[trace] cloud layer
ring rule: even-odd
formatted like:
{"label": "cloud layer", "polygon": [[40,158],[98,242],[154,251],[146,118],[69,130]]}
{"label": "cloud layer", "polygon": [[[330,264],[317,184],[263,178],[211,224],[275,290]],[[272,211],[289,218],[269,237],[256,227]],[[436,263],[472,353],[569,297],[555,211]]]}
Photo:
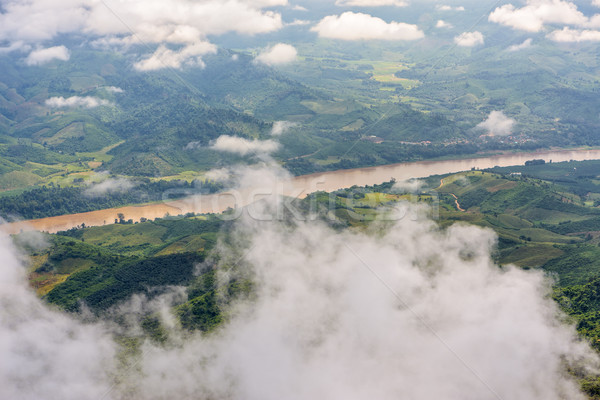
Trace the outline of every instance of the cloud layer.
{"label": "cloud layer", "polygon": [[[57,1],[37,0],[26,1],[9,0],[3,4],[0,16],[0,41],[19,45],[14,47],[24,49],[29,44],[41,44],[52,40],[62,34],[83,34],[95,39],[95,44],[110,46],[118,45],[125,46],[144,44],[163,44],[152,57],[165,56],[166,60],[160,64],[151,57],[138,63],[138,69],[147,70],[155,69],[163,64],[172,67],[178,67],[192,59],[198,64],[196,57],[206,53],[206,38],[210,35],[219,35],[229,32],[251,35],[275,31],[284,27],[279,13],[263,8],[287,5],[287,0],[231,0],[224,2],[216,0],[193,1],[189,0],[175,0],[167,2],[159,0],[133,0],[125,2],[91,2],[83,0],[61,0]],[[168,50],[170,46],[180,46],[183,50]],[[205,50],[200,52],[199,46]]]}
{"label": "cloud layer", "polygon": [[[232,311],[233,318],[224,330],[206,340],[194,340],[175,350],[157,349],[140,364],[144,375],[138,387],[142,398],[166,396],[189,397],[200,391],[210,398],[257,399],[291,398],[299,400],[320,398],[345,399],[427,399],[501,398],[536,400],[583,399],[575,384],[562,371],[564,360],[585,358],[590,348],[575,340],[574,329],[556,323],[557,308],[548,295],[550,288],[541,273],[509,267],[502,270],[491,262],[490,255],[495,239],[492,231],[458,225],[445,232],[438,231],[434,224],[422,219],[401,218],[391,229],[380,231],[376,238],[362,233],[338,232],[316,223],[301,223],[291,227],[271,223],[261,224],[249,220],[237,230],[247,250],[237,278],[252,277],[256,283],[256,300],[237,304]],[[410,214],[410,209],[399,208],[398,217]],[[225,260],[229,250],[223,249]]]}
{"label": "cloud layer", "polygon": [[[252,279],[255,283],[253,297],[232,303],[227,324],[209,336],[178,331],[167,297],[150,303],[136,296],[116,310],[135,328],[140,310],[156,310],[171,338],[163,348],[145,341],[129,369],[118,366],[117,347],[102,324],[87,325],[49,309],[29,290],[21,267],[8,237],[0,235],[0,251],[4,260],[0,270],[0,398],[95,399],[101,398],[158,400],[167,398],[294,399],[435,399],[496,398],[537,400],[584,399],[574,382],[564,372],[565,364],[585,365],[597,362],[590,348],[576,339],[574,328],[558,323],[558,310],[550,296],[551,286],[539,271],[525,271],[510,266],[498,268],[490,257],[496,239],[492,231],[470,226],[455,226],[442,231],[410,205],[400,205],[395,212],[396,222],[387,228],[377,227],[377,236],[358,231],[337,231],[318,222],[298,222],[292,225],[246,219],[238,220],[232,242],[244,255],[234,272],[229,268],[222,270],[219,280],[224,284],[231,279]],[[231,266],[232,249],[223,244],[216,250],[224,266]],[[266,213],[281,205],[281,200],[274,199],[265,206]],[[255,178],[265,182],[276,175],[257,172]],[[173,290],[169,298],[182,298],[182,290]]]}
{"label": "cloud layer", "polygon": [[133,40],[130,29],[141,39],[147,42],[191,43],[210,34],[221,34],[232,31],[244,34],[253,34],[269,32],[282,28],[281,15],[271,11],[263,11],[262,8],[287,4],[286,0],[261,1],[243,0],[233,0],[225,2],[210,0],[201,1],[175,0],[168,3],[158,0],[134,0],[126,2],[91,3],[81,0],[64,0],[53,2],[42,0],[32,0],[28,2],[9,0],[3,5],[4,13],[0,14],[0,39],[10,41],[23,40],[29,42],[38,42],[51,39],[62,33],[81,32],[99,36],[116,36]]}
{"label": "cloud layer", "polygon": [[[8,0],[3,3],[0,14],[0,53],[19,50],[29,53],[24,60],[29,65],[42,65],[53,60],[69,60],[69,50],[63,46],[51,46],[50,42],[64,35],[84,36],[95,46],[125,49],[140,53],[133,65],[138,71],[151,71],[166,68],[181,68],[185,66],[205,66],[201,56],[215,52],[216,48],[210,41],[211,36],[233,32],[243,35],[254,35],[274,32],[287,26],[308,24],[310,21],[298,20],[284,25],[281,13],[270,7],[287,6],[293,10],[302,10],[306,7],[289,4],[288,0],[200,0],[175,0],[168,2],[157,0],[140,0],[103,2],[82,0],[60,0],[52,2],[45,0]],[[575,2],[567,0],[527,0],[525,5],[505,4],[493,10],[488,17],[489,21],[520,30],[532,32],[558,28],[547,35],[548,39],[558,42],[598,41],[600,34],[600,14],[586,15],[579,10]],[[393,21],[388,22],[372,15],[348,11],[340,15],[329,15],[323,18],[311,29],[321,37],[344,40],[414,40],[424,37],[423,31],[416,25]],[[336,6],[353,7],[402,7],[409,4],[404,0],[336,0]],[[267,60],[268,65],[274,65],[281,60],[293,60],[292,52]],[[437,11],[464,11],[464,6],[435,5]],[[479,44],[477,38],[456,38],[460,45],[471,46]],[[438,20],[437,28],[452,27],[447,21]],[[147,55],[140,45],[152,48]],[[592,5],[599,6],[598,0],[593,0]]]}
{"label": "cloud layer", "polygon": [[398,22],[392,22],[388,23],[381,19],[364,13],[346,12],[340,15],[334,15],[326,16],[314,26],[311,30],[318,33],[320,37],[333,39],[348,40],[416,40],[424,37],[424,33],[415,25]]}

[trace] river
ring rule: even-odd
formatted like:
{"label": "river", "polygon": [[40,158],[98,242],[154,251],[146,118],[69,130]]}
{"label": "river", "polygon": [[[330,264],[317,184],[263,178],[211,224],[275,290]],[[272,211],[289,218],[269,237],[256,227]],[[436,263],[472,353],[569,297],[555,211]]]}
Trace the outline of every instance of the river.
{"label": "river", "polygon": [[434,175],[466,171],[473,168],[482,169],[498,166],[523,165],[527,160],[536,159],[557,162],[573,160],[578,161],[600,159],[600,149],[586,150],[560,150],[529,153],[504,154],[479,158],[411,162],[364,168],[332,171],[295,177],[285,181],[269,182],[239,190],[209,195],[197,195],[178,200],[135,206],[130,206],[66,215],[10,223],[3,226],[3,230],[9,233],[17,233],[24,230],[35,230],[53,233],[75,227],[83,223],[87,226],[96,226],[114,223],[118,213],[124,214],[125,218],[138,221],[142,218],[153,219],[163,217],[167,214],[172,215],[179,215],[192,212],[197,213],[219,213],[229,208],[237,208],[253,203],[262,196],[274,191],[287,196],[303,198],[310,193],[320,190],[329,192],[349,187],[379,184],[388,181],[393,178],[400,181]]}

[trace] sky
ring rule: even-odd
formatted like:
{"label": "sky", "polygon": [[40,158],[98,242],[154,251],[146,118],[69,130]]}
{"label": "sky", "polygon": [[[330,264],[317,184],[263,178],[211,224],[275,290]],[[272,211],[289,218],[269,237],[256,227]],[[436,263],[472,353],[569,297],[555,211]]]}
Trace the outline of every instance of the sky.
{"label": "sky", "polygon": [[[133,67],[142,72],[167,68],[204,67],[203,56],[217,51],[219,38],[231,34],[241,39],[267,37],[268,41],[256,56],[256,62],[274,67],[298,61],[298,53],[293,43],[277,42],[291,30],[301,33],[306,41],[323,39],[346,42],[362,41],[415,42],[433,35],[444,38],[458,47],[486,47],[486,30],[493,28],[529,35],[523,40],[563,43],[600,42],[600,0],[559,0],[465,1],[369,0],[231,0],[226,2],[215,0],[142,0],[6,0],[0,6],[0,54],[18,54],[25,65],[40,66],[52,62],[69,62],[73,43],[135,54],[136,58]],[[514,47],[513,51],[524,50],[529,46]]]}

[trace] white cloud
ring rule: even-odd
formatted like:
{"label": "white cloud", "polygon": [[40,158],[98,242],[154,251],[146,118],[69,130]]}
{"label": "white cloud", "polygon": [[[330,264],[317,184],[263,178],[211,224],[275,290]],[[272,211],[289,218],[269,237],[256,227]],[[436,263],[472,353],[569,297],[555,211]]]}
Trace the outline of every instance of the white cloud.
{"label": "white cloud", "polygon": [[135,183],[127,179],[123,178],[115,178],[117,179],[110,178],[112,179],[107,179],[99,183],[93,185],[88,188],[83,192],[85,196],[90,197],[96,197],[103,196],[110,193],[122,193],[127,191],[135,187]]}
{"label": "white cloud", "polygon": [[600,0],[593,0],[592,3],[593,6],[600,7]]}
{"label": "white cloud", "polygon": [[440,11],[463,11],[466,9],[462,6],[459,6],[453,7],[449,5],[436,5],[436,9]]}
{"label": "white cloud", "polygon": [[208,54],[216,52],[216,46],[208,42],[205,41],[186,46],[179,50],[172,50],[161,44],[156,51],[149,57],[134,64],[134,68],[140,71],[149,71],[169,68],[180,69],[183,65],[190,66],[197,66],[204,67],[204,63],[201,58],[202,55]]}
{"label": "white cloud", "polygon": [[590,20],[583,13],[579,11],[574,3],[562,0],[527,0],[527,5],[521,8],[517,8],[511,4],[507,4],[497,8],[489,15],[489,21],[494,22],[520,30],[532,32],[538,32],[543,29],[546,24],[585,26],[590,25]]}
{"label": "white cloud", "polygon": [[260,63],[271,66],[287,64],[293,62],[297,60],[297,50],[292,45],[281,43],[279,43],[265,49],[256,57],[254,61]]}
{"label": "white cloud", "polygon": [[[3,3],[0,19],[0,42],[38,44],[54,39],[62,34],[83,34],[89,36],[95,43],[113,45],[139,45],[141,40],[146,43],[192,47],[203,43],[209,35],[219,35],[230,32],[248,35],[272,32],[282,28],[283,24],[280,13],[263,8],[275,6],[284,6],[288,4],[287,0],[260,1],[254,0],[204,0],[200,1],[182,0],[139,0],[102,2],[85,0],[30,0],[25,2],[16,0],[9,0]],[[168,59],[167,64],[178,63],[182,64],[186,61]],[[149,60],[148,67],[152,70],[158,63]],[[167,54],[171,59],[174,54]]]}
{"label": "white cloud", "polygon": [[532,39],[530,37],[523,42],[519,44],[509,46],[507,49],[507,51],[511,52],[518,51],[531,47],[532,43]]}
{"label": "white cloud", "polygon": [[250,154],[268,154],[278,150],[280,144],[272,140],[266,140],[262,141],[258,140],[249,140],[244,138],[225,135],[222,135],[213,142],[210,147],[215,150],[220,151],[234,153],[244,156]]}
{"label": "white cloud", "polygon": [[299,124],[294,122],[288,121],[275,121],[273,124],[271,132],[272,137],[273,136],[279,136],[284,133],[291,128],[296,126]]}
{"label": "white cloud", "polygon": [[575,42],[586,42],[584,41],[596,42],[600,41],[600,31],[596,30],[576,30],[565,27],[561,30],[556,30],[548,34],[547,37],[552,40],[556,42],[564,42],[568,43]]}
{"label": "white cloud", "polygon": [[407,1],[399,0],[336,0],[335,4],[338,6],[349,6],[368,7],[389,6],[404,7],[408,5]]}
{"label": "white cloud", "polygon": [[289,23],[284,24],[287,26],[301,26],[310,25],[311,23],[311,21],[307,20],[302,20],[296,19]]}
{"label": "white cloud", "polygon": [[38,43],[52,39],[60,34],[74,32],[83,29],[88,12],[84,9],[84,1],[74,0],[51,1],[35,0],[25,2],[13,0],[3,2],[4,13],[0,13],[0,41],[23,41],[29,43]]}
{"label": "white cloud", "polygon": [[436,28],[451,28],[453,27],[452,24],[449,23],[442,20],[438,20],[436,24]]}
{"label": "white cloud", "polygon": [[516,121],[508,117],[501,111],[492,111],[489,115],[487,119],[476,126],[479,129],[485,130],[490,134],[497,136],[506,136],[512,134],[512,129]]}
{"label": "white cloud", "polygon": [[61,96],[59,97],[52,97],[46,100],[45,103],[48,106],[52,108],[74,107],[93,108],[100,106],[109,106],[113,104],[110,101],[90,96],[81,97],[79,96],[74,96],[66,98]]}
{"label": "white cloud", "polygon": [[320,37],[345,40],[416,40],[424,37],[424,33],[415,25],[398,22],[392,22],[388,23],[381,19],[364,13],[346,12],[338,16],[334,15],[326,16],[315,26],[311,30],[318,33]]}
{"label": "white cloud", "polygon": [[288,4],[283,0],[265,2],[255,1],[233,0],[225,2],[214,0],[196,1],[182,0],[174,0],[167,2],[160,0],[136,0],[109,3],[110,9],[100,2],[90,2],[83,0],[64,0],[56,2],[50,2],[46,0],[33,0],[26,2],[12,0],[3,6],[5,11],[0,17],[0,39],[34,41],[49,40],[61,33],[82,32],[100,36],[116,35],[129,36],[130,31],[111,11],[120,16],[142,40],[155,42],[166,41],[173,43],[190,42],[212,34],[220,34],[231,31],[243,34],[252,34],[269,32],[282,28],[281,15],[272,11],[263,11],[262,8]]}
{"label": "white cloud", "polygon": [[34,50],[29,54],[25,60],[26,65],[41,65],[49,62],[53,60],[59,60],[66,61],[70,59],[70,52],[66,47],[61,45],[47,48],[43,48]]}
{"label": "white cloud", "polygon": [[473,47],[477,45],[482,45],[484,42],[484,37],[478,30],[473,32],[464,32],[454,38],[454,42],[459,46],[464,47]]}
{"label": "white cloud", "polygon": [[297,11],[307,11],[309,10],[305,7],[298,5],[294,5],[292,8],[292,10]]}
{"label": "white cloud", "polygon": [[103,89],[111,93],[123,93],[124,91],[124,90],[118,87],[112,86],[104,86]]}

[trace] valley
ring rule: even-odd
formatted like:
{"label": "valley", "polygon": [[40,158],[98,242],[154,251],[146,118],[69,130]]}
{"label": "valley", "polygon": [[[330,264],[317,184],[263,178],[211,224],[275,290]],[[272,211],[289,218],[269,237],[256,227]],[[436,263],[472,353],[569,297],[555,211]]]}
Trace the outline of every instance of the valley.
{"label": "valley", "polygon": [[433,399],[600,400],[600,0],[324,0],[169,0],[87,1],[6,0],[0,3],[0,369],[0,398],[20,400],[313,399]]}
{"label": "valley", "polygon": [[[336,190],[331,193],[319,191],[293,201],[280,219],[280,223],[304,224],[297,214],[286,212],[295,210],[317,224],[321,221],[338,229],[362,232],[380,224],[387,225],[419,220],[419,214],[424,212],[446,231],[453,225],[469,224],[493,230],[497,238],[492,256],[502,269],[514,264],[523,270],[542,271],[554,280],[553,297],[587,340],[596,348],[600,335],[600,322],[595,289],[600,271],[600,207],[600,187],[597,183],[599,161],[567,161],[525,166],[502,166],[502,159],[493,159],[499,166],[424,177],[418,185],[396,180]],[[210,331],[227,322],[227,303],[247,294],[254,283],[251,279],[236,280],[221,288],[215,278],[221,268],[237,268],[236,264],[204,269],[200,274],[192,273],[192,265],[202,265],[223,238],[235,234],[236,227],[243,222],[241,215],[231,218],[218,214],[166,216],[134,224],[125,222],[94,227],[77,227],[48,236],[49,248],[41,250],[31,249],[30,283],[45,300],[73,312],[84,302],[93,312],[101,314],[132,294],[141,293],[151,298],[162,294],[151,288],[174,284],[186,287],[187,299],[173,305],[172,309],[184,329]],[[145,334],[159,341],[169,340],[165,330],[152,314],[147,314],[143,323]],[[410,211],[394,218],[395,207],[411,203],[428,205],[425,209]],[[579,377],[581,384],[592,394],[600,384],[599,379],[589,375]],[[232,297],[225,303],[215,301],[224,291]],[[16,237],[27,246],[26,232]],[[489,166],[495,162],[481,160]],[[560,154],[552,153],[553,161]],[[463,210],[456,209],[457,201]]]}

